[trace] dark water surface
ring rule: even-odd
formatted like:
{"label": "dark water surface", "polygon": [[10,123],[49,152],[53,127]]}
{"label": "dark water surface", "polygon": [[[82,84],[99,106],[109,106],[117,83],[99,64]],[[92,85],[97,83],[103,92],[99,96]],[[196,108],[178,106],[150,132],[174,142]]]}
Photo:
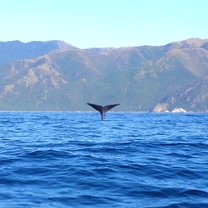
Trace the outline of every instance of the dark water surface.
{"label": "dark water surface", "polygon": [[189,208],[208,207],[208,114],[162,114],[140,113],[108,113],[106,121],[100,121],[99,113],[31,113],[1,112],[0,117],[0,208],[40,208],[87,207],[117,207],[162,208],[177,208],[185,207]]}

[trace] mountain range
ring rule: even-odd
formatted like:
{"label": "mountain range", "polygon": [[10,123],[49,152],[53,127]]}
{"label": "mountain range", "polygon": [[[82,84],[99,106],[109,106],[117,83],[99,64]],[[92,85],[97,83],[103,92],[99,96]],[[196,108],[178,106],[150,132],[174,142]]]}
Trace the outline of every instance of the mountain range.
{"label": "mountain range", "polygon": [[47,42],[35,41],[25,43],[18,41],[0,42],[0,111],[79,111],[92,110],[85,104],[88,102],[104,105],[105,104],[120,103],[119,107],[114,110],[121,111],[171,111],[176,108],[182,108],[188,111],[199,112],[208,112],[208,39],[194,39],[174,42],[161,46],[146,46],[114,48],[97,48],[81,49],[68,44],[63,41],[45,41]]}

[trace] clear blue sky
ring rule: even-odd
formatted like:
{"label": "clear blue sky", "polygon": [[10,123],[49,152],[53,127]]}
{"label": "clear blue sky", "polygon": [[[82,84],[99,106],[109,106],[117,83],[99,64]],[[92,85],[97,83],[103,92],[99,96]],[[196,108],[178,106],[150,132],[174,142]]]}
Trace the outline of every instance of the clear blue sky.
{"label": "clear blue sky", "polygon": [[44,41],[51,40],[62,40],[79,48],[100,47],[121,47],[130,46],[153,45],[162,45],[171,42],[194,37],[203,38],[208,38],[208,0],[0,0],[0,41],[4,41],[19,40],[25,42],[36,40]]}

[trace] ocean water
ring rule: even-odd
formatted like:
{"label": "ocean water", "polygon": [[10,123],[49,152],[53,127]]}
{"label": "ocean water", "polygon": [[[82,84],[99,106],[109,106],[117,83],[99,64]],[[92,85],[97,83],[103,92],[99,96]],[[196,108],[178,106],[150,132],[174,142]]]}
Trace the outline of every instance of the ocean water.
{"label": "ocean water", "polygon": [[41,113],[33,112],[1,112],[0,117],[0,208],[47,208],[92,207],[169,208],[208,208],[208,114],[164,114],[142,113],[119,113],[111,112],[107,113],[105,122],[100,120],[100,115],[96,112],[71,113],[67,112],[56,113],[48,112]]}

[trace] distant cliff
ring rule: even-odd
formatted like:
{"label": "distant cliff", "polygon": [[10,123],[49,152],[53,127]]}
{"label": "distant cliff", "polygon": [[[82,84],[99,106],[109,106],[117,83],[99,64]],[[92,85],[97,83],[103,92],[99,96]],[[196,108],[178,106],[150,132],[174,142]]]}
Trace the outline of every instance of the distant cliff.
{"label": "distant cliff", "polygon": [[91,110],[86,104],[86,102],[94,102],[100,104],[107,104],[116,102],[122,104],[115,110],[126,111],[171,111],[176,108],[182,108],[188,111],[203,112],[208,112],[208,40],[194,39],[189,39],[184,41],[175,42],[162,46],[149,46],[118,48],[110,48],[80,49],[70,45],[62,41],[51,41],[43,42],[35,41],[28,43],[23,43],[19,41],[4,42],[0,42],[0,110],[68,110],[72,111],[77,110]]}

